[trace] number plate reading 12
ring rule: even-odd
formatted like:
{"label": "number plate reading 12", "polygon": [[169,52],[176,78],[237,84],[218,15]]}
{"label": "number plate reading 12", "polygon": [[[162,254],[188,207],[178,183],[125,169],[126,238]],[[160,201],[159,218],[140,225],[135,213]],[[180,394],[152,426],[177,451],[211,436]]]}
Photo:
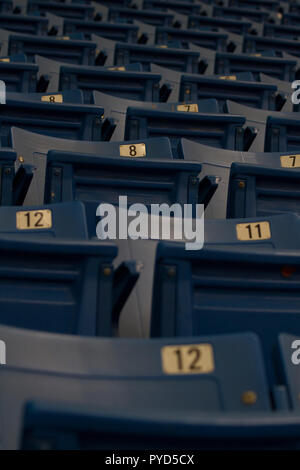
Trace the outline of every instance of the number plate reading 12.
{"label": "number plate reading 12", "polygon": [[162,363],[162,367],[165,374],[204,374],[213,372],[215,367],[214,364],[213,347],[209,344],[192,344],[188,345],[164,346],[161,351]]}
{"label": "number plate reading 12", "polygon": [[20,230],[24,230],[33,229],[31,230],[50,228],[52,227],[52,210],[33,210],[31,211],[20,211],[16,213],[16,228]]}

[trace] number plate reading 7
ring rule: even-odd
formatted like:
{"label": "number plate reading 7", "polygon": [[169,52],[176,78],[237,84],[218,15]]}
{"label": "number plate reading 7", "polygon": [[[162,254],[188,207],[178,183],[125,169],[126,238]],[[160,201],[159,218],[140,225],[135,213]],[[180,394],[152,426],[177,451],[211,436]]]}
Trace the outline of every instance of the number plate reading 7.
{"label": "number plate reading 7", "polygon": [[22,230],[26,230],[30,229],[35,230],[39,229],[52,228],[52,214],[51,210],[37,210],[35,211],[20,211],[16,213],[16,225],[17,229]]}
{"label": "number plate reading 7", "polygon": [[210,344],[192,344],[188,345],[164,346],[161,351],[162,363],[162,368],[165,374],[204,374],[213,372],[215,367],[214,364],[213,349]]}
{"label": "number plate reading 7", "polygon": [[282,156],[280,157],[281,163],[281,167],[286,168],[299,168],[300,166],[300,155],[298,154],[294,154],[296,155],[288,155]]}

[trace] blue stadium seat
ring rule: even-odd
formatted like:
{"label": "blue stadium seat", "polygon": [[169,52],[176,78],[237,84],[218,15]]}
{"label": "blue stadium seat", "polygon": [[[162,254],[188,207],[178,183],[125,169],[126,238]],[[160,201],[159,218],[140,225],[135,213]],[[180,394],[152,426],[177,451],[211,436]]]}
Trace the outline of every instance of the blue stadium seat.
{"label": "blue stadium seat", "polygon": [[48,237],[23,237],[4,234],[1,237],[1,258],[0,303],[1,307],[0,320],[2,324],[27,328],[36,330],[93,336],[97,335],[104,336],[112,334],[113,326],[112,316],[113,308],[114,271],[112,265],[113,260],[117,253],[117,247],[112,244],[97,241],[54,238]]}
{"label": "blue stadium seat", "polygon": [[182,154],[180,144],[180,138],[185,137],[204,144],[220,148],[236,150],[244,150],[244,131],[243,126],[245,119],[241,116],[237,116],[221,114],[204,114],[199,113],[174,111],[172,112],[135,108],[128,108],[127,112],[125,132],[125,140],[130,140],[147,138],[161,136],[165,136],[170,138],[173,151],[175,158],[182,158]]}
{"label": "blue stadium seat", "polygon": [[83,204],[77,200],[73,202],[49,205],[23,206],[14,206],[0,207],[0,237],[5,234],[20,238],[20,240],[36,238],[40,239],[45,237],[61,239],[67,239],[82,240],[88,238],[85,209]]}
{"label": "blue stadium seat", "polygon": [[35,92],[37,87],[37,83],[38,67],[36,64],[31,64],[26,62],[17,56],[10,56],[0,58],[0,75],[1,79],[5,82],[7,92]]}
{"label": "blue stadium seat", "polygon": [[243,17],[251,21],[262,23],[266,21],[269,16],[269,12],[248,8],[233,7],[233,6],[228,7],[216,5],[213,8],[213,16],[216,17],[229,18],[242,21]]}
{"label": "blue stadium seat", "polygon": [[198,251],[186,251],[184,243],[160,242],[157,249],[152,310],[151,336],[187,336],[217,334],[228,334],[252,331],[258,335],[262,344],[269,380],[273,385],[278,383],[278,372],[274,367],[274,352],[280,333],[300,335],[300,320],[298,286],[299,282],[299,250],[289,250],[275,252],[264,246],[270,237],[270,228],[266,220],[252,226],[245,218],[245,224],[237,229],[237,236],[244,236],[243,229],[247,235],[265,237],[260,250],[247,249],[239,250],[218,247],[214,249],[209,247]]}
{"label": "blue stadium seat", "polygon": [[[213,196],[205,210],[205,217],[209,219],[219,218],[225,219],[227,211],[227,201],[228,191],[235,194],[240,190],[243,195],[249,192],[251,200],[248,198],[247,208],[251,207],[253,217],[256,213],[255,204],[260,204],[259,210],[270,210],[271,206],[275,202],[275,213],[276,209],[275,192],[270,190],[268,201],[266,197],[266,188],[263,196],[262,178],[260,176],[260,184],[256,193],[255,186],[252,180],[252,186],[248,185],[247,188],[241,182],[241,188],[238,183],[232,186],[229,182],[231,165],[235,162],[246,168],[250,167],[255,169],[260,168],[264,176],[272,172],[272,168],[282,169],[287,168],[283,165],[293,164],[293,160],[288,152],[279,153],[245,152],[222,150],[196,143],[182,138],[181,144],[185,161],[196,161],[202,165],[200,177],[203,179],[213,177],[210,181],[210,190],[213,191]],[[293,196],[285,202],[287,211],[291,211],[296,195]],[[281,200],[278,198],[278,211],[283,206],[282,201],[286,195],[281,188]],[[240,201],[241,205],[239,214],[235,217],[243,217],[242,212],[243,203],[241,197]],[[282,177],[278,184],[278,193],[283,183]],[[298,170],[291,167],[291,171]],[[264,201],[263,197],[265,198],[265,206],[263,206]],[[249,209],[246,214],[250,215]],[[240,202],[237,197],[237,204]],[[261,187],[262,191],[258,192]]]}
{"label": "blue stadium seat", "polygon": [[93,105],[72,104],[53,101],[48,94],[45,101],[14,99],[7,99],[5,104],[0,105],[0,128],[1,142],[2,146],[11,146],[11,127],[16,126],[47,135],[80,140],[109,140],[110,134],[110,125],[106,123],[108,127],[102,125],[105,123],[102,117],[104,109]]}
{"label": "blue stadium seat", "polygon": [[189,29],[185,30],[176,28],[164,27],[156,27],[156,43],[161,45],[165,44],[170,40],[178,40],[182,45],[185,49],[189,49],[189,44],[190,42],[200,46],[215,50],[226,51],[226,49],[228,34],[219,32],[211,31],[204,31],[193,29]]}
{"label": "blue stadium seat", "polygon": [[4,14],[9,13],[11,13],[13,9],[13,4],[12,0],[1,0],[0,5],[0,12]]}
{"label": "blue stadium seat", "polygon": [[115,126],[115,129],[111,138],[112,141],[116,141],[124,139],[127,108],[132,107],[138,107],[144,109],[173,112],[177,111],[182,112],[189,112],[212,113],[216,114],[219,113],[219,107],[218,102],[214,99],[205,99],[193,102],[193,103],[180,102],[170,103],[157,103],[124,99],[95,91],[93,94],[95,104],[104,108],[104,116],[110,119],[111,124]]}
{"label": "blue stadium seat", "polygon": [[150,46],[138,44],[134,44],[120,43],[92,35],[93,41],[97,43],[99,52],[98,57],[100,56],[103,61],[97,65],[110,65],[123,66],[133,62],[140,62],[143,66],[144,71],[150,71],[150,64],[154,63],[168,67],[174,70],[190,73],[198,73],[198,67],[199,53],[195,51],[175,48],[162,45]]}
{"label": "blue stadium seat", "polygon": [[86,5],[78,3],[65,3],[58,1],[31,0],[27,0],[27,12],[30,14],[38,13],[44,15],[47,13],[52,13],[64,17],[84,20],[88,20],[93,18],[94,11],[94,7],[90,5]]}
{"label": "blue stadium seat", "polygon": [[217,52],[215,55],[215,68],[214,73],[219,74],[228,74],[241,72],[250,70],[257,79],[260,72],[282,80],[291,81],[295,79],[295,74],[297,62],[295,60],[277,57],[273,57],[261,54],[234,54]]}
{"label": "blue stadium seat", "polygon": [[201,204],[202,195],[199,181],[197,177],[201,170],[201,164],[166,159],[164,155],[157,159],[134,158],[145,152],[143,144],[119,144],[119,157],[111,158],[100,155],[93,155],[76,152],[56,151],[48,151],[46,173],[44,203],[55,203],[80,200],[86,204],[89,230],[91,236],[95,236],[96,225],[97,221],[96,210],[100,202],[106,202],[118,206],[120,195],[128,197],[128,205],[141,202],[147,206],[158,201],[170,204],[174,202],[182,204]]}
{"label": "blue stadium seat", "polygon": [[18,171],[15,170],[15,165],[17,156],[15,152],[10,149],[4,148],[0,150],[0,171],[1,175],[0,198],[0,206],[6,206],[22,204],[24,200],[33,176],[33,170],[31,166],[26,164],[20,164]]}
{"label": "blue stadium seat", "polygon": [[94,34],[110,39],[117,41],[122,41],[130,43],[137,43],[138,27],[131,24],[114,23],[108,22],[90,21],[86,21],[75,19],[63,19],[63,34],[69,34],[77,32],[83,33],[86,39],[91,39],[91,35]]}
{"label": "blue stadium seat", "polygon": [[233,6],[245,7],[249,8],[258,9],[262,8],[268,10],[277,10],[280,4],[280,2],[276,0],[229,0],[228,6]]}
{"label": "blue stadium seat", "polygon": [[246,34],[251,28],[251,22],[247,21],[233,20],[225,18],[209,17],[202,16],[198,15],[190,15],[188,25],[189,28],[198,28],[202,29],[210,27],[211,28],[222,28],[230,32],[238,34]]}
{"label": "blue stadium seat", "polygon": [[140,3],[142,3],[142,9],[157,10],[166,10],[170,9],[184,15],[199,14],[203,11],[203,4],[189,1],[167,0],[144,0]]}
{"label": "blue stadium seat", "polygon": [[248,53],[258,53],[269,50],[274,51],[279,55],[281,51],[295,56],[300,57],[300,46],[299,41],[295,40],[291,40],[280,37],[272,38],[274,37],[264,37],[249,35],[245,35],[244,38],[243,52]]}
{"label": "blue stadium seat", "polygon": [[286,26],[281,24],[279,25],[267,23],[264,23],[263,35],[267,37],[273,37],[278,38],[280,37],[293,40],[297,40],[300,34],[300,27],[298,26],[292,26],[290,25]]}
{"label": "blue stadium seat", "polygon": [[299,26],[300,24],[300,19],[299,14],[284,13],[282,19],[282,24],[285,25]]}
{"label": "blue stadium seat", "polygon": [[[142,450],[146,449],[186,451],[193,449],[210,451],[219,450],[224,451],[245,450],[280,450],[285,451],[297,450],[299,446],[299,433],[300,425],[298,416],[288,413],[257,413],[256,415],[245,413],[227,415],[213,412],[208,413],[196,412],[174,413],[173,411],[166,413],[145,410],[141,413],[135,411],[119,413],[103,410],[98,407],[87,407],[67,405],[54,405],[48,402],[30,402],[26,408],[24,431],[22,443],[22,449],[40,450],[45,449],[51,450],[70,449],[76,450],[103,449],[117,449],[121,452],[137,449]],[[174,462],[188,463],[189,459],[188,454],[174,456]],[[166,456],[164,461],[169,462],[171,457]],[[112,462],[113,457],[108,457],[107,462]],[[122,456],[116,455],[115,461]]]}
{"label": "blue stadium seat", "polygon": [[279,112],[277,116],[269,116],[266,123],[265,147],[265,151],[269,152],[280,151],[289,151],[293,153],[296,150],[300,148],[300,134],[299,136],[300,122],[296,114],[287,113],[280,115]]}
{"label": "blue stadium seat", "polygon": [[293,105],[292,100],[292,95],[294,91],[291,87],[291,83],[290,82],[277,79],[264,74],[260,74],[260,81],[274,85],[277,87],[278,93],[276,100],[276,109],[277,109],[283,112],[287,112],[298,111],[299,105]]}
{"label": "blue stadium seat", "polygon": [[179,99],[186,102],[207,98],[215,98],[222,104],[228,99],[250,106],[257,108],[275,110],[276,108],[276,95],[277,88],[269,84],[236,80],[236,76],[213,78],[204,76],[190,75],[182,75],[180,87],[180,92]]}
{"label": "blue stadium seat", "polygon": [[59,38],[54,37],[37,36],[27,35],[1,29],[0,31],[1,51],[2,55],[26,54],[28,61],[33,62],[34,56],[36,54],[40,54],[46,57],[56,60],[62,60],[69,63],[83,65],[91,65],[95,64],[95,60],[96,44],[89,41],[72,39],[68,36],[63,36]]}
{"label": "blue stadium seat", "polygon": [[9,30],[26,34],[41,35],[47,35],[48,27],[48,19],[37,16],[24,16],[13,14],[1,14],[0,19],[0,28],[5,28]]}
{"label": "blue stadium seat", "polygon": [[233,162],[231,166],[230,179],[228,188],[227,217],[235,218],[250,217],[262,217],[276,214],[292,212],[300,215],[300,207],[299,203],[300,195],[299,189],[300,172],[297,168],[297,155],[282,155],[280,158],[280,164],[272,159],[268,166],[258,166],[249,164]]}
{"label": "blue stadium seat", "polygon": [[[278,446],[280,436],[286,445],[289,440],[299,440],[299,434],[287,431],[289,420],[278,431],[278,413],[272,412],[260,343],[256,336],[250,333],[241,334],[148,340],[126,339],[120,340],[83,338],[35,332],[1,326],[0,333],[10,352],[10,362],[0,370],[1,390],[1,420],[7,420],[7,430],[1,437],[1,447],[12,449],[21,446],[28,448],[94,448],[113,449],[117,444],[119,450],[137,448],[157,448],[169,438],[171,448],[189,448],[190,443],[201,449],[207,445],[215,446],[230,445],[230,439],[241,437],[243,445],[247,445],[248,438],[253,445],[267,433]],[[205,366],[201,373],[174,373],[168,363],[176,349],[188,353],[184,346],[198,349],[206,354]],[[246,426],[241,426],[241,422],[256,424],[254,432]],[[14,395],[10,390],[12,380],[17,386]],[[277,424],[275,432],[270,421],[271,417]],[[208,419],[213,420],[212,430],[208,425]],[[28,404],[34,399],[40,402]],[[42,406],[42,402],[47,402],[47,406]]]}
{"label": "blue stadium seat", "polygon": [[119,22],[119,21],[128,22],[136,20],[151,24],[155,26],[171,26],[174,15],[166,12],[157,11],[157,9],[149,10],[145,9],[139,10],[130,8],[120,7],[114,6],[109,8],[107,12],[107,16],[105,19],[102,15],[102,21],[106,21]]}

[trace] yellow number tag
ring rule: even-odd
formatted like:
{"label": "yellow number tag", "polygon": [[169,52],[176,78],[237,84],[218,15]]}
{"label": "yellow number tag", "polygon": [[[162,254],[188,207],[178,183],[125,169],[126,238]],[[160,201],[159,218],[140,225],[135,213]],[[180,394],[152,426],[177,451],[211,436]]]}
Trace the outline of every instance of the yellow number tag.
{"label": "yellow number tag", "polygon": [[192,112],[198,112],[198,104],[185,104],[181,105],[177,105],[177,111]]}
{"label": "yellow number tag", "polygon": [[1,57],[0,62],[10,62],[10,58],[2,58]]}
{"label": "yellow number tag", "polygon": [[52,228],[52,210],[33,210],[31,211],[20,211],[16,213],[16,225],[17,229],[22,230],[35,229],[33,230],[39,229]]}
{"label": "yellow number tag", "polygon": [[300,166],[300,154],[297,154],[293,155],[289,155],[281,156],[280,159],[281,163],[281,167],[288,168],[299,168]]}
{"label": "yellow number tag", "polygon": [[234,75],[230,75],[226,76],[220,76],[219,79],[225,80],[234,81],[236,80],[236,76]]}
{"label": "yellow number tag", "polygon": [[168,48],[168,46],[166,45],[159,45],[156,47],[161,48]]}
{"label": "yellow number tag", "polygon": [[70,37],[68,36],[61,36],[63,37],[59,37],[56,39],[65,40],[70,40]]}
{"label": "yellow number tag", "polygon": [[256,57],[260,57],[263,55],[260,53],[255,53],[250,55],[252,55],[252,56]]}
{"label": "yellow number tag", "polygon": [[192,344],[188,345],[164,346],[161,351],[162,365],[163,372],[167,374],[202,374],[214,372],[214,360],[213,349],[210,344]]}
{"label": "yellow number tag", "polygon": [[55,95],[45,95],[41,97],[41,101],[43,102],[58,103],[63,103],[63,95],[59,94]]}
{"label": "yellow number tag", "polygon": [[268,221],[261,221],[263,222],[245,223],[236,225],[236,231],[238,240],[243,241],[250,241],[270,239],[271,235],[270,225]]}
{"label": "yellow number tag", "polygon": [[142,157],[146,156],[146,147],[144,143],[137,143],[139,144],[121,145],[120,146],[120,156],[136,158],[134,157]]}
{"label": "yellow number tag", "polygon": [[117,66],[115,67],[109,67],[108,70],[115,71],[125,71],[125,67],[123,66]]}

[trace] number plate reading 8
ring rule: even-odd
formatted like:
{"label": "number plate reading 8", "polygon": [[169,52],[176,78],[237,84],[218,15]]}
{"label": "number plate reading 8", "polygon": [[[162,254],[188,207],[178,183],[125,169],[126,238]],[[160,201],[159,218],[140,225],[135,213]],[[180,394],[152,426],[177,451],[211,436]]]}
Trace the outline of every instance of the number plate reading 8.
{"label": "number plate reading 8", "polygon": [[165,374],[204,374],[213,372],[215,367],[214,364],[213,347],[209,344],[192,344],[188,345],[164,346],[161,351],[162,363],[162,368]]}
{"label": "number plate reading 8", "polygon": [[236,231],[238,240],[243,241],[251,241],[269,239],[271,238],[271,234],[270,225],[268,221],[262,221],[264,222],[245,223],[236,225]]}
{"label": "number plate reading 8", "polygon": [[45,95],[41,97],[41,101],[43,102],[58,103],[62,103],[63,101],[63,96],[60,94],[56,94],[58,95]]}
{"label": "number plate reading 8", "polygon": [[300,154],[295,154],[297,155],[289,155],[281,156],[280,159],[281,163],[281,167],[288,168],[299,168],[300,166]]}
{"label": "number plate reading 8", "polygon": [[52,210],[34,210],[32,211],[20,211],[16,213],[16,225],[17,229],[22,230],[26,230],[33,229],[31,230],[50,228],[52,227]]}
{"label": "number plate reading 8", "polygon": [[236,80],[236,76],[234,75],[230,75],[232,76],[220,76],[219,79],[226,80],[234,81]]}
{"label": "number plate reading 8", "polygon": [[136,158],[134,157],[142,157],[146,156],[146,147],[144,143],[137,143],[139,144],[121,145],[120,146],[120,156]]}
{"label": "number plate reading 8", "polygon": [[182,105],[178,105],[177,107],[177,111],[192,112],[198,112],[198,104],[184,104]]}

